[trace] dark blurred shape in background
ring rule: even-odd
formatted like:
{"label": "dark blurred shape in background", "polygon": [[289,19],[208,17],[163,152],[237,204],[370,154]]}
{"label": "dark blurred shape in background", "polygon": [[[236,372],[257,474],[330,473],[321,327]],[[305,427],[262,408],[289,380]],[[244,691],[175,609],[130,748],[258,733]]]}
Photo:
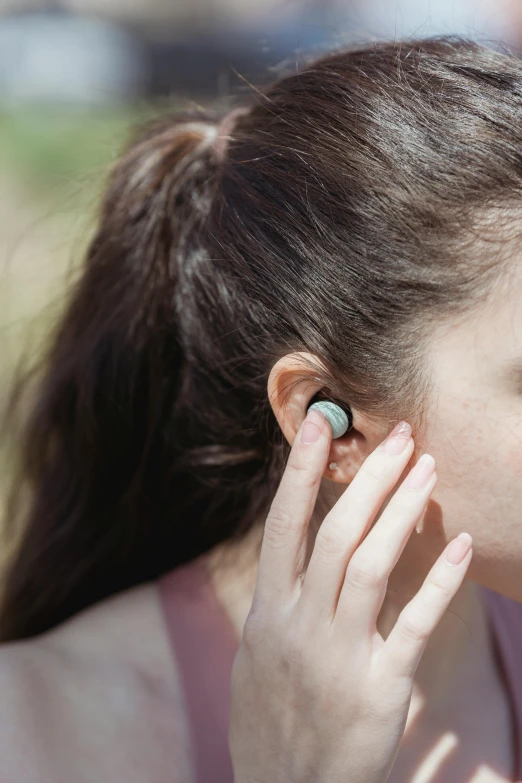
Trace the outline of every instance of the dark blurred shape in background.
{"label": "dark blurred shape in background", "polygon": [[287,2],[268,0],[261,4],[245,0],[65,0],[58,2],[19,0],[0,0],[0,101],[42,100],[99,103],[128,100],[137,95],[227,95],[245,87],[246,83],[266,80],[289,58],[299,61],[299,53],[372,39],[457,32],[474,37],[502,41],[517,45],[519,24],[513,25],[519,0],[456,0],[294,0]]}
{"label": "dark blurred shape in background", "polygon": [[300,51],[327,45],[331,35],[327,15],[334,4],[326,2],[293,3],[289,11],[277,13],[266,2],[263,16],[255,4],[210,2],[206,0],[166,2],[152,0],[84,1],[56,3],[3,1],[0,8],[0,101],[65,101],[103,104],[120,100],[125,101],[137,95],[227,95],[244,84],[236,71],[249,81],[266,77],[272,67]]}
{"label": "dark blurred shape in background", "polygon": [[75,15],[58,10],[11,14],[0,22],[0,101],[10,103],[50,101],[92,104],[105,104],[130,97],[143,90],[146,71],[146,59],[140,37],[109,21]]}

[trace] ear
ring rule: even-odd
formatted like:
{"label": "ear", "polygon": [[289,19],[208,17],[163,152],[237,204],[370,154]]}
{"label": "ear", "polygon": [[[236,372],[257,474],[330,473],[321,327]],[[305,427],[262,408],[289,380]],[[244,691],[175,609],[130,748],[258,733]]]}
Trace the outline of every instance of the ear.
{"label": "ear", "polygon": [[[292,445],[312,399],[323,387],[323,383],[318,376],[318,372],[307,364],[306,360],[311,361],[320,368],[322,364],[318,357],[310,353],[296,352],[286,355],[277,361],[270,373],[268,381],[268,397],[274,413],[286,439]],[[349,484],[366,458],[386,436],[386,428],[377,426],[373,421],[350,406],[354,425],[342,437],[332,440],[324,476],[332,481],[343,484]],[[338,466],[335,470],[329,467],[332,462]]]}

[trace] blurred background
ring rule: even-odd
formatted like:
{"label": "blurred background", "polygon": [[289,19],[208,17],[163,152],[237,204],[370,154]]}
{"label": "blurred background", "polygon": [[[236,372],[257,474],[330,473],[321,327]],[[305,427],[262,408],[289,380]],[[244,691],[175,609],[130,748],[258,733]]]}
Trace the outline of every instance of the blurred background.
{"label": "blurred background", "polygon": [[[522,37],[522,0],[271,0],[80,0],[0,0],[0,328],[2,350],[0,364],[0,406],[4,404],[14,369],[24,350],[38,356],[50,325],[59,317],[63,294],[78,269],[93,227],[94,213],[110,162],[117,156],[132,123],[166,107],[196,105],[241,94],[277,77],[279,70],[295,63],[306,53],[374,40],[457,32],[477,39],[493,48],[510,47],[518,52]],[[11,445],[0,443],[6,464],[0,481],[8,479]]]}

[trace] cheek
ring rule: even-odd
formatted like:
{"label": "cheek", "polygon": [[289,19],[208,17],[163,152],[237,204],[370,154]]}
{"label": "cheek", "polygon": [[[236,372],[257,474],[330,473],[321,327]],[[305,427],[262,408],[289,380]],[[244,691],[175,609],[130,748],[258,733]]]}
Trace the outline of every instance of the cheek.
{"label": "cheek", "polygon": [[[499,499],[505,496],[507,470],[504,466],[509,459],[506,448],[501,455],[499,447],[495,450],[488,447],[492,439],[493,424],[475,411],[463,411],[459,421],[454,421],[450,432],[448,424],[439,434],[444,436],[426,450],[433,454],[437,462],[438,483],[432,495],[432,500],[427,509],[427,530],[430,538],[441,538],[443,544],[466,528],[480,542],[490,544],[490,536],[495,534],[491,522],[504,512],[505,507],[500,508]],[[517,454],[518,464],[522,469],[522,451]]]}
{"label": "cheek", "polygon": [[469,400],[442,413],[432,428],[432,438],[425,449],[436,458],[439,480],[427,509],[424,533],[415,544],[421,557],[425,547],[439,551],[446,541],[454,537],[463,530],[470,532],[474,540],[474,554],[467,574],[468,578],[522,603],[522,459],[522,411],[499,400],[489,399],[487,404]]}
{"label": "cheek", "polygon": [[522,405],[507,404],[504,398],[490,396],[486,399],[472,398],[471,393],[463,400],[453,400],[453,405],[445,404],[452,401],[444,398],[445,405],[438,408],[436,418],[432,425],[431,438],[427,439],[426,448],[436,459],[439,482],[434,492],[434,499],[440,501],[449,532],[453,534],[463,519],[477,527],[477,534],[488,518],[496,523],[507,513],[509,519],[522,503],[522,458]]}
{"label": "cheek", "polygon": [[513,498],[520,494],[520,482],[522,478],[522,411],[509,406],[508,410],[498,410],[495,423],[492,427],[490,436],[482,450],[483,454],[489,456],[492,464],[491,471],[500,487]]}
{"label": "cheek", "polygon": [[457,418],[453,416],[451,434],[447,432],[445,443],[441,440],[442,459],[449,478],[452,476],[462,487],[466,487],[481,496],[499,483],[502,487],[516,475],[522,476],[522,418],[510,408],[507,412],[496,400],[467,400],[459,405]]}
{"label": "cheek", "polygon": [[522,481],[522,440],[509,447],[506,454],[505,461],[504,470],[508,473],[512,480],[518,481]]}

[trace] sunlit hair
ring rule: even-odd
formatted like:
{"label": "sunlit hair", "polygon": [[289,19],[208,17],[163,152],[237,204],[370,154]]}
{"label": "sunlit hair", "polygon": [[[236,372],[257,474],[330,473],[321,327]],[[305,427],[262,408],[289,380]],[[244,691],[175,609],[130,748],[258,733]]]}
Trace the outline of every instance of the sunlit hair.
{"label": "sunlit hair", "polygon": [[[0,624],[2,640],[39,634],[104,597],[156,577],[223,542],[238,541],[265,517],[284,468],[289,449],[267,398],[267,378],[275,361],[292,350],[316,354],[323,366],[311,364],[325,395],[390,425],[403,418],[420,428],[432,388],[426,350],[434,325],[483,301],[503,268],[498,252],[507,208],[518,213],[522,186],[522,63],[508,52],[496,52],[457,35],[427,39],[373,43],[321,56],[251,96],[229,127],[216,128],[223,117],[213,109],[169,114],[140,128],[111,170],[83,270],[52,337],[26,427],[19,434],[19,462],[6,515],[11,531],[23,531],[7,574]],[[14,392],[6,423],[11,422],[24,390],[23,382]]]}

